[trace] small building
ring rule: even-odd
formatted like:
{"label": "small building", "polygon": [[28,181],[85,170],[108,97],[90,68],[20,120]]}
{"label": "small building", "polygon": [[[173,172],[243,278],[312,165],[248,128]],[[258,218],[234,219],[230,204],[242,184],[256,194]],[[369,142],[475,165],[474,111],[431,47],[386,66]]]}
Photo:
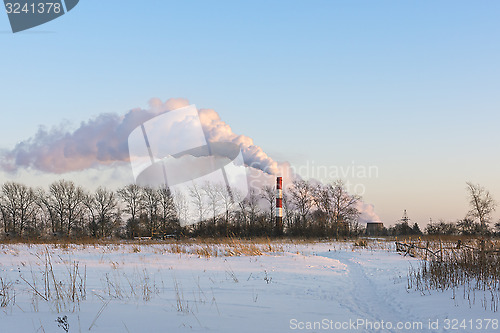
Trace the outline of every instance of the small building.
{"label": "small building", "polygon": [[373,236],[381,235],[383,233],[384,227],[383,223],[381,222],[367,222],[366,229],[366,235]]}

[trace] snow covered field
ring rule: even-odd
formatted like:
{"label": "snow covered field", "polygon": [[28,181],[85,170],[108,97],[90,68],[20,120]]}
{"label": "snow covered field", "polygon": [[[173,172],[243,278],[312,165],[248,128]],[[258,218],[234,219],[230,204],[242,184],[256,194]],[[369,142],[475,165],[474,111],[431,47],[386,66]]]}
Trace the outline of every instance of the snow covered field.
{"label": "snow covered field", "polygon": [[[474,304],[451,292],[429,291],[424,295],[420,292],[407,289],[408,266],[419,264],[417,259],[402,256],[394,252],[390,243],[376,243],[367,248],[358,248],[349,243],[288,243],[272,243],[274,250],[259,256],[226,256],[227,249],[222,245],[213,245],[219,253],[218,257],[205,255],[199,245],[189,245],[176,252],[171,244],[137,245],[128,244],[55,246],[51,245],[0,245],[0,328],[0,332],[189,332],[312,332],[331,331],[354,332],[499,332],[498,323],[499,314],[482,308],[479,293]],[[66,315],[69,327],[57,322],[58,317],[64,323]]]}

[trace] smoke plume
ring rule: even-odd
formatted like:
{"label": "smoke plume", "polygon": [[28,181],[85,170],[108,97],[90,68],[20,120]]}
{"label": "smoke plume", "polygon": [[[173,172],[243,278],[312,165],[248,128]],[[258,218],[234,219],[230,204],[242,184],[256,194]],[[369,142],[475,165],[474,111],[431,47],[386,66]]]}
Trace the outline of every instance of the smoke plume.
{"label": "smoke plume", "polygon": [[357,208],[360,213],[358,220],[361,223],[365,224],[368,222],[379,222],[381,221],[380,217],[376,214],[374,205],[365,203],[361,201],[359,201],[357,205]]}
{"label": "smoke plume", "polygon": [[[148,109],[135,108],[122,116],[114,114],[102,114],[81,124],[75,131],[69,131],[60,127],[50,129],[40,128],[34,136],[17,144],[13,149],[3,152],[0,165],[4,171],[13,172],[23,168],[58,174],[89,169],[117,162],[129,162],[128,145],[128,136],[136,127],[148,120],[160,114],[189,105],[188,101],[184,99],[170,99],[163,103],[160,99],[155,98],[150,100]],[[232,142],[240,146],[246,164],[270,174],[278,173],[278,164],[265,154],[261,147],[254,145],[253,140],[246,136],[234,134],[229,125],[222,121],[217,113],[211,109],[200,109],[199,116],[208,141],[225,141]]]}

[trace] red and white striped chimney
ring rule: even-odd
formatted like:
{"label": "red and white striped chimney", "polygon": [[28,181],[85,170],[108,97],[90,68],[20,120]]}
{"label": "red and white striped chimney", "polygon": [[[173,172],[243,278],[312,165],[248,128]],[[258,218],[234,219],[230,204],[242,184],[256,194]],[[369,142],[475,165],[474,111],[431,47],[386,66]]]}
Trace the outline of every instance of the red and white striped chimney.
{"label": "red and white striped chimney", "polygon": [[283,215],[282,200],[282,177],[277,177],[276,190],[276,233],[277,235],[281,235],[283,231],[282,219]]}

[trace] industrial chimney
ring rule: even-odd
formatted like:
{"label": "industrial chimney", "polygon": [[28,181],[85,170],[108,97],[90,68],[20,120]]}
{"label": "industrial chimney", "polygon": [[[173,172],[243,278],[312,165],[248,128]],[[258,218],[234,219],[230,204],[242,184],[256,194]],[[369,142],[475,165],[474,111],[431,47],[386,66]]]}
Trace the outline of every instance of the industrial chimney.
{"label": "industrial chimney", "polygon": [[282,235],[283,231],[283,226],[282,219],[283,215],[282,204],[282,177],[277,177],[276,190],[276,219],[275,232],[277,236]]}

